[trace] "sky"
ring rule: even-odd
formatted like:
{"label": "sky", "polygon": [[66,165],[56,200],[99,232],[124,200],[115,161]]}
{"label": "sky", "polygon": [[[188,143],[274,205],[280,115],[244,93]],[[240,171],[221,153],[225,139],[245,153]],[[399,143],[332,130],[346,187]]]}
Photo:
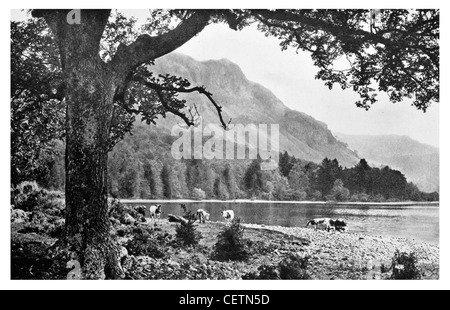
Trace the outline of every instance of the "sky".
{"label": "sky", "polygon": [[[323,81],[315,80],[317,68],[313,66],[309,53],[290,49],[282,51],[276,38],[266,37],[253,26],[237,31],[232,30],[224,24],[214,24],[208,26],[198,35],[179,48],[176,52],[182,53],[201,61],[226,58],[240,66],[247,78],[264,86],[269,89],[288,107],[305,113],[327,124],[330,130],[335,133],[362,135],[386,135],[390,134],[407,135],[418,141],[439,147],[439,104],[435,103],[424,113],[411,106],[411,101],[405,101],[394,104],[390,102],[385,94],[379,93],[379,101],[368,111],[356,107],[354,103],[359,99],[358,95],[350,90],[341,90],[338,86],[331,91],[324,85]],[[149,14],[147,10],[122,10],[126,15],[136,17],[142,23]],[[18,19],[24,18],[22,13],[12,12],[12,19]]]}
{"label": "sky", "polygon": [[439,145],[439,104],[434,104],[424,113],[411,106],[411,101],[406,101],[394,104],[389,101],[386,94],[380,93],[378,102],[368,111],[356,107],[355,103],[360,97],[351,90],[342,91],[339,87],[330,91],[322,82],[314,78],[318,70],[314,66],[309,53],[303,52],[296,53],[294,49],[281,51],[277,38],[269,38],[254,28],[247,28],[238,32],[234,31],[223,25],[210,25],[204,31],[176,51],[200,60],[227,58],[239,65],[248,79],[261,84],[272,91],[288,107],[308,114],[321,121],[325,122],[332,131],[347,134],[362,134],[367,135],[390,134],[407,135],[421,142],[437,146]]}

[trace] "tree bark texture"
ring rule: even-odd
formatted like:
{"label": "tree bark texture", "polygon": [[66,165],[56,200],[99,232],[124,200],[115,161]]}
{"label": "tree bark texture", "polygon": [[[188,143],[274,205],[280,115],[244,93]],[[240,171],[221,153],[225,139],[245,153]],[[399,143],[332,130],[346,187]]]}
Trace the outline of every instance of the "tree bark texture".
{"label": "tree bark texture", "polygon": [[65,158],[66,180],[66,236],[68,241],[74,238],[81,240],[82,248],[79,254],[83,277],[87,279],[116,278],[124,277],[120,264],[118,247],[110,237],[111,224],[107,215],[108,208],[107,197],[107,167],[110,125],[113,111],[113,97],[117,86],[121,78],[113,69],[102,61],[98,54],[100,40],[109,15],[109,10],[82,10],[80,25],[67,23],[67,11],[59,10],[42,12],[57,40],[65,82],[66,124],[66,149]]}

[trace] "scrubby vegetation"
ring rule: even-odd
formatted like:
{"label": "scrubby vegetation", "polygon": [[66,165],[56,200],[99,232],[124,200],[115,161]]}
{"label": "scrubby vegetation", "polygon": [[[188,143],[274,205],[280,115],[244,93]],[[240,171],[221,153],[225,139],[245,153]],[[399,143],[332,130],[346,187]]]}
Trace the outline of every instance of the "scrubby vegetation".
{"label": "scrubby vegetation", "polygon": [[131,232],[132,238],[124,245],[127,250],[129,254],[137,256],[147,256],[153,258],[162,258],[165,256],[163,248],[172,239],[171,235],[158,233],[155,229],[142,226],[138,226],[133,228]]}
{"label": "scrubby vegetation", "polygon": [[183,217],[183,218],[187,220],[186,222],[182,222],[176,226],[176,240],[181,244],[187,246],[194,246],[198,244],[202,238],[201,233],[197,231],[195,221],[196,223],[196,214],[191,211],[185,211]]}
{"label": "scrubby vegetation", "polygon": [[309,263],[309,256],[302,257],[297,254],[291,254],[281,261],[279,265],[279,271],[281,279],[300,279],[304,280],[307,279],[311,279],[307,272],[307,270]]}
{"label": "scrubby vegetation", "polygon": [[244,231],[245,229],[240,222],[241,220],[238,218],[234,218],[230,224],[226,225],[218,236],[218,240],[214,247],[214,257],[220,260],[244,260],[249,257],[249,252],[247,248],[247,244],[244,238]]}
{"label": "scrubby vegetation", "polygon": [[276,280],[280,279],[279,274],[279,272],[277,266],[271,265],[262,265],[258,267],[257,271],[253,272],[250,272],[244,275],[243,275],[242,279],[247,280]]}
{"label": "scrubby vegetation", "polygon": [[391,279],[398,280],[416,280],[421,279],[423,275],[422,271],[418,268],[417,263],[418,265],[418,260],[415,253],[411,253],[401,252],[397,250],[392,260],[392,267],[391,265],[392,270]]}
{"label": "scrubby vegetation", "polygon": [[287,280],[307,280],[312,278],[307,271],[309,264],[309,256],[301,256],[295,253],[290,253],[285,257],[276,265],[263,265],[259,266],[256,272],[251,272],[244,275],[242,279],[251,280],[276,280],[280,279]]}

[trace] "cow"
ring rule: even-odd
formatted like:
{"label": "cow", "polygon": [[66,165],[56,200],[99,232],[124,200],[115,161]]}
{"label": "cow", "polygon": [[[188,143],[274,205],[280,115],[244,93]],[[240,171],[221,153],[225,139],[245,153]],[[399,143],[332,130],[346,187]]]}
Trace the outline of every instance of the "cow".
{"label": "cow", "polygon": [[200,223],[205,223],[206,220],[209,220],[210,214],[206,212],[206,211],[202,209],[198,209],[196,213],[197,219],[198,219]]}
{"label": "cow", "polygon": [[312,219],[307,222],[306,227],[308,227],[312,225],[314,225],[316,230],[317,230],[319,226],[324,227],[328,232],[331,230],[336,230],[340,232],[346,231],[347,229],[347,224],[344,220],[340,219],[334,220],[335,219],[325,218],[319,218],[317,219]]}
{"label": "cow", "polygon": [[234,211],[232,210],[222,210],[222,215],[224,219],[228,222],[229,222],[233,221],[234,217]]}
{"label": "cow", "polygon": [[152,205],[148,207],[148,214],[149,218],[151,218],[155,220],[158,219],[160,219],[161,215],[161,205]]}
{"label": "cow", "polygon": [[331,220],[330,223],[334,227],[336,231],[343,232],[347,231],[347,223],[342,219],[337,219],[335,220]]}

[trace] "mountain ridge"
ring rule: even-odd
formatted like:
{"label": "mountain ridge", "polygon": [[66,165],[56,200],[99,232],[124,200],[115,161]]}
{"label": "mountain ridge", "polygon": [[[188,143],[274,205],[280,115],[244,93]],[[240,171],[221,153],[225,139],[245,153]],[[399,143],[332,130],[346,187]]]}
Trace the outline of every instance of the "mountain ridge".
{"label": "mountain ridge", "polygon": [[[212,93],[215,101],[223,107],[223,114],[225,121],[232,119],[232,123],[253,124],[280,124],[280,151],[286,151],[300,159],[319,163],[326,157],[333,159],[337,158],[341,165],[352,168],[361,158],[366,158],[372,166],[388,166],[401,171],[407,176],[408,180],[417,184],[421,190],[431,192],[439,189],[439,149],[435,147],[421,143],[405,135],[349,135],[331,132],[326,123],[322,122],[303,112],[289,108],[266,87],[247,78],[242,70],[238,65],[227,59],[198,61],[189,56],[177,53],[172,53],[158,59],[149,69],[156,74],[171,74],[188,79],[193,86],[203,86]],[[205,96],[191,94],[179,96],[187,100],[188,104],[195,103],[204,122],[218,124],[217,111]],[[181,122],[176,116],[168,115],[165,120],[157,122],[159,128],[169,130],[176,124]],[[364,141],[371,141],[366,146]]]}
{"label": "mountain ridge", "polygon": [[[343,166],[352,166],[359,161],[358,156],[343,143],[337,140],[326,124],[302,112],[290,109],[267,88],[261,84],[248,80],[240,67],[228,59],[198,61],[191,57],[177,53],[172,53],[156,60],[155,64],[148,69],[157,74],[171,74],[188,79],[193,86],[205,86],[207,90],[213,94],[213,98],[223,107],[223,115],[225,120],[232,119],[233,123],[252,124],[280,124],[280,151],[286,151],[299,158],[319,163],[326,157],[337,158]],[[195,102],[200,113],[206,122],[218,123],[217,112],[210,102],[202,95],[190,95],[179,96],[190,102]],[[169,116],[162,122],[157,123],[167,128],[179,122],[175,117]]]}

